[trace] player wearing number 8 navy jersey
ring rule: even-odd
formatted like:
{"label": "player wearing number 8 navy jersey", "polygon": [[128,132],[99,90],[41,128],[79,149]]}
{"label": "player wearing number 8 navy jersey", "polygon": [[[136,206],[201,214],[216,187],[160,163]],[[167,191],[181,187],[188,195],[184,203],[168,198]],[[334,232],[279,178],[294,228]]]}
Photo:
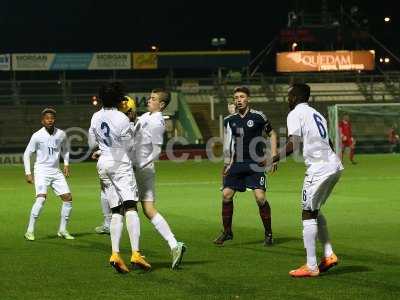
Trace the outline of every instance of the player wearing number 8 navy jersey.
{"label": "player wearing number 8 navy jersey", "polygon": [[[269,121],[262,112],[254,110],[249,108],[250,96],[249,88],[243,87],[239,87],[234,90],[234,98],[237,111],[226,118],[224,122],[224,152],[225,160],[222,197],[222,221],[224,229],[221,235],[214,240],[215,244],[222,245],[224,242],[233,238],[232,227],[233,205],[233,198],[236,192],[245,192],[246,188],[252,190],[256,201],[259,207],[259,211],[262,222],[264,226],[265,234],[264,244],[267,246],[273,244],[271,224],[271,210],[265,195],[265,185],[266,181],[265,168],[265,161],[266,155],[265,148],[266,136],[270,137],[271,143],[271,152],[275,156],[277,145],[277,136]],[[273,169],[276,170],[276,164]]]}
{"label": "player wearing number 8 navy jersey", "polygon": [[[294,84],[289,90],[288,97],[290,112],[287,118],[287,122],[289,141],[284,149],[278,155],[274,157],[273,162],[277,162],[280,158],[290,154],[298,148],[302,138],[303,148],[303,155],[307,169],[302,191],[302,204],[303,238],[307,256],[307,263],[303,266],[297,269],[290,271],[290,275],[294,277],[303,277],[318,276],[320,272],[324,272],[338,263],[338,260],[332,249],[328,233],[326,220],[320,210],[321,207],[326,201],[340,177],[343,167],[339,158],[334,152],[331,141],[329,139],[326,120],[320,113],[308,105],[310,90],[309,86],[305,84]],[[323,257],[320,264],[317,267],[316,250],[316,241],[317,237],[321,241],[324,251]]]}

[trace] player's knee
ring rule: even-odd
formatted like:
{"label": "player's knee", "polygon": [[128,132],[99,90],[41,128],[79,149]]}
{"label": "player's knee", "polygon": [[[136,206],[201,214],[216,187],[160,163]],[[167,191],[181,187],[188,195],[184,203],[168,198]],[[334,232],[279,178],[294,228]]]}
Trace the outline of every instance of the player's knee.
{"label": "player's knee", "polygon": [[72,202],[72,194],[70,193],[66,193],[68,194],[64,194],[60,196],[62,200],[62,201],[67,202]]}
{"label": "player's knee", "polygon": [[153,205],[148,203],[143,203],[142,201],[143,212],[145,216],[149,219],[152,219],[157,213],[157,211]]}
{"label": "player's knee", "polygon": [[302,213],[302,220],[317,219],[318,215],[318,212],[320,211],[316,210],[312,211],[313,210],[303,210]]}
{"label": "player's knee", "polygon": [[41,200],[39,201],[43,202],[47,199],[47,195],[45,194],[39,194],[36,196],[36,200]]}
{"label": "player's knee", "polygon": [[254,194],[255,199],[257,203],[259,206],[263,206],[265,204],[266,200],[265,193],[260,191],[255,191]]}
{"label": "player's knee", "polygon": [[123,202],[123,207],[125,211],[135,210],[136,212],[137,208],[137,202],[133,200],[128,200]]}
{"label": "player's knee", "polygon": [[225,202],[231,202],[233,199],[234,193],[235,192],[229,189],[224,189],[222,195],[224,203]]}
{"label": "player's knee", "polygon": [[317,222],[318,220],[318,225],[321,226],[327,226],[327,222],[326,219],[322,213],[319,213],[318,215]]}

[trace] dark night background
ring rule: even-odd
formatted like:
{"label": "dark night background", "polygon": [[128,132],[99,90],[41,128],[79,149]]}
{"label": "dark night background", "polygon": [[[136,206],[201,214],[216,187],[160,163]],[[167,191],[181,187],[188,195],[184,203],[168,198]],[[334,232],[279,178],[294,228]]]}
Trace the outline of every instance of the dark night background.
{"label": "dark night background", "polygon": [[[225,37],[228,43],[223,49],[250,49],[253,57],[287,25],[287,13],[291,10],[319,13],[321,9],[321,1],[290,0],[270,1],[215,1],[211,2],[189,1],[100,1],[89,0],[51,1],[22,1],[2,0],[0,6],[0,53],[33,52],[79,52],[102,51],[148,51],[150,46],[154,44],[158,46],[160,51],[189,50],[211,50],[210,41],[212,37]],[[372,34],[396,54],[400,54],[399,47],[397,11],[397,1],[337,1],[327,0],[329,12],[338,13],[341,3],[348,12],[353,5],[359,6],[360,13],[368,19],[368,31]],[[389,16],[393,19],[388,25],[383,22],[384,16]],[[365,48],[378,49],[376,45],[366,43]],[[308,50],[305,45],[300,50]],[[353,44],[345,47],[352,48]]]}

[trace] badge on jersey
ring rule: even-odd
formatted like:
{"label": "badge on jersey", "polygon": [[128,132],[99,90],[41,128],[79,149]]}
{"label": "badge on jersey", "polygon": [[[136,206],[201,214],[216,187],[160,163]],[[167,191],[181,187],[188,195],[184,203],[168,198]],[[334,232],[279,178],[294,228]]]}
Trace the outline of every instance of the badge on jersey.
{"label": "badge on jersey", "polygon": [[254,126],[254,121],[252,120],[248,120],[247,125],[247,126],[251,128],[252,127]]}

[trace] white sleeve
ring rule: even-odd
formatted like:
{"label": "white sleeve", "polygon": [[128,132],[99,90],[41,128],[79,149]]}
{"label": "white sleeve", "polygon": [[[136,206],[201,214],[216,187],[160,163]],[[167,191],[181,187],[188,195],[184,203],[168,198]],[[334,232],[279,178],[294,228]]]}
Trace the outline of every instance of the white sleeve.
{"label": "white sleeve", "polygon": [[28,145],[27,146],[25,151],[23,157],[25,172],[26,175],[30,175],[31,173],[30,157],[32,154],[32,153],[36,152],[36,140],[34,135],[33,134]]}
{"label": "white sleeve", "polygon": [[64,164],[64,166],[68,166],[69,164],[70,147],[69,142],[65,133],[63,139],[61,146],[61,154],[63,158]]}
{"label": "white sleeve", "polygon": [[162,145],[163,143],[163,139],[165,130],[165,126],[163,120],[158,120],[153,124],[151,124],[150,131],[152,142],[153,145]]}
{"label": "white sleeve", "polygon": [[294,111],[290,112],[287,118],[287,122],[288,136],[294,135],[299,136],[301,137],[302,135],[301,124],[299,115]]}
{"label": "white sleeve", "polygon": [[98,143],[96,139],[95,131],[93,123],[93,118],[92,116],[91,125],[88,132],[88,145],[90,150],[92,150],[97,147],[98,147]]}
{"label": "white sleeve", "polygon": [[231,127],[230,126],[229,122],[226,122],[224,129],[223,149],[224,163],[226,165],[231,163],[233,159],[234,155],[234,140]]}
{"label": "white sleeve", "polygon": [[120,138],[125,150],[127,153],[132,152],[134,144],[134,140],[133,136],[134,136],[132,128],[130,123],[127,118],[127,122],[122,125],[122,129],[120,133]]}
{"label": "white sleeve", "polygon": [[161,144],[153,144],[153,150],[151,154],[152,155],[147,156],[144,161],[141,162],[139,166],[140,168],[144,168],[145,167],[152,162],[158,159],[162,149],[161,146]]}

